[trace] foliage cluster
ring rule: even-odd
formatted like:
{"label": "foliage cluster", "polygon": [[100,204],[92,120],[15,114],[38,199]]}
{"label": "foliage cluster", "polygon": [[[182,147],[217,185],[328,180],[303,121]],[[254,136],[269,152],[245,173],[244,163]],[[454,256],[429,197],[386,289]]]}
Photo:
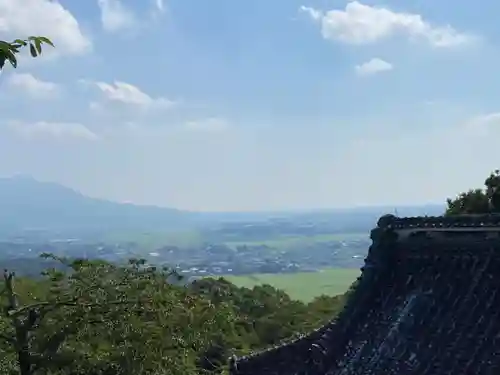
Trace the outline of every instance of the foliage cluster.
{"label": "foliage cluster", "polygon": [[56,259],[65,265],[66,270],[49,269],[41,280],[16,278],[13,274],[5,272],[2,294],[0,326],[0,374],[164,374],[190,374],[223,373],[227,357],[276,344],[295,335],[308,332],[332,318],[343,306],[345,296],[332,297],[322,296],[307,304],[293,300],[284,292],[267,285],[258,286],[251,289],[238,287],[223,279],[201,279],[187,285],[177,282],[178,276],[168,270],[146,266],[142,260],[131,260],[127,266],[119,266],[100,261]]}
{"label": "foliage cluster", "polygon": [[447,206],[446,215],[467,214],[475,214],[500,213],[500,170],[495,170],[487,177],[484,183],[484,188],[471,189],[458,195],[457,197],[447,199]]}
{"label": "foliage cluster", "polygon": [[42,54],[42,48],[43,44],[47,44],[54,47],[53,42],[49,39],[45,37],[41,36],[31,36],[26,39],[17,39],[11,42],[0,40],[0,71],[4,68],[6,62],[8,61],[14,69],[17,67],[17,56],[23,48],[28,48],[32,57],[36,57]]}

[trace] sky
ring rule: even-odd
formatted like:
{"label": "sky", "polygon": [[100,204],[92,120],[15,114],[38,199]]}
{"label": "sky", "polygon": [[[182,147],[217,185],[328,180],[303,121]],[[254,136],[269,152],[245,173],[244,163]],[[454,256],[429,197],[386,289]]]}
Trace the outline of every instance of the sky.
{"label": "sky", "polygon": [[39,180],[59,182],[90,196],[118,201],[208,211],[273,210],[434,203],[473,187],[480,187],[490,171],[500,167],[500,101],[500,46],[499,1],[483,0],[480,6],[472,2],[444,0],[388,1],[292,0],[50,0],[0,0],[0,39],[8,40],[37,34],[51,38],[56,48],[45,48],[41,59],[22,54],[17,70],[7,66],[0,76],[0,175],[28,174]]}

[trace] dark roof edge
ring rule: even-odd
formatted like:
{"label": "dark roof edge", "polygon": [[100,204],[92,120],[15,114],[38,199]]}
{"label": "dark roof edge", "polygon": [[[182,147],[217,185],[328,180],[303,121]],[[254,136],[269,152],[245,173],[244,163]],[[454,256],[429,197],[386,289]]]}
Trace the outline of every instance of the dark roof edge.
{"label": "dark roof edge", "polygon": [[461,228],[465,227],[470,228],[500,227],[500,214],[471,214],[444,216],[431,216],[409,217],[399,217],[389,214],[388,215],[384,215],[378,220],[377,225],[378,228],[396,229],[406,229],[423,228],[427,229],[438,228]]}
{"label": "dark roof edge", "polygon": [[334,319],[322,326],[307,334],[304,334],[294,339],[286,341],[272,347],[251,353],[240,357],[232,356],[229,360],[231,370],[231,374],[238,374],[237,368],[240,364],[251,361],[257,361],[266,357],[271,356],[276,354],[285,347],[292,349],[305,346],[309,346],[322,336],[328,328],[330,328],[335,325],[337,319]]}
{"label": "dark roof edge", "polygon": [[[360,303],[363,304],[362,300],[365,296],[366,290],[373,286],[373,280],[374,272],[377,267],[367,266],[368,262],[365,261],[365,266],[361,267],[362,274],[357,278],[357,287],[348,296],[344,307],[338,315],[324,325],[308,334],[301,336],[297,339],[282,343],[276,346],[249,354],[241,357],[233,356],[229,358],[229,370],[230,375],[247,374],[246,363],[252,368],[259,367],[258,363],[279,363],[277,359],[285,348],[288,352],[295,352],[294,356],[287,355],[288,358],[300,359],[301,365],[305,367],[310,366],[314,366],[314,359],[315,355],[325,355],[322,343],[329,336],[345,337],[345,331],[350,325],[352,316],[356,313]],[[333,358],[337,353],[331,353]],[[276,372],[278,375],[282,372]]]}
{"label": "dark roof edge", "polygon": [[327,323],[311,332],[296,339],[282,342],[282,343],[273,347],[252,353],[241,357],[233,356],[229,358],[230,374],[235,375],[247,372],[238,369],[244,367],[246,363],[264,362],[276,362],[274,361],[269,361],[269,357],[278,357],[281,351],[285,348],[289,351],[295,351],[297,356],[303,357],[303,365],[306,366],[308,361],[314,356],[314,352],[319,347],[321,351],[321,342],[326,336],[335,335],[342,335],[342,331],[350,324],[350,317],[354,311],[367,286],[371,286],[373,271],[372,267],[366,267],[366,260],[364,265],[361,269],[361,275],[356,279],[357,287],[348,296],[344,307],[339,314]]}
{"label": "dark roof edge", "polygon": [[[310,359],[314,354],[315,344],[320,343],[324,336],[334,334],[339,335],[341,343],[346,330],[351,324],[352,319],[366,295],[366,291],[373,287],[374,281],[384,274],[384,269],[387,265],[387,256],[391,255],[386,250],[386,246],[391,243],[397,238],[391,234],[403,229],[416,230],[414,229],[437,230],[449,229],[456,230],[461,228],[468,230],[475,228],[479,229],[496,228],[500,230],[500,214],[484,214],[478,215],[432,216],[408,217],[399,217],[392,215],[384,215],[379,218],[376,228],[371,231],[372,242],[363,267],[361,267],[361,274],[357,279],[357,286],[349,295],[345,305],[339,315],[323,326],[308,334],[270,348],[239,357],[234,356],[229,359],[230,375],[247,374],[247,372],[238,370],[239,366],[245,367],[245,363],[268,362],[270,357],[279,356],[281,351],[285,348],[292,351],[297,351],[297,356],[301,355]],[[305,346],[307,353],[303,353]]]}

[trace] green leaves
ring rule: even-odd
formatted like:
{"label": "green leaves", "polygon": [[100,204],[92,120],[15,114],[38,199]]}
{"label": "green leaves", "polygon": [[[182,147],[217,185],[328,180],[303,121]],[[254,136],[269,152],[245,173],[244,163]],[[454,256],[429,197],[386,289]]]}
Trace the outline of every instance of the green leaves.
{"label": "green leaves", "polygon": [[5,61],[9,61],[11,65],[15,68],[17,67],[17,60],[14,53],[18,53],[17,45],[9,43],[4,41],[0,41],[0,69],[4,69],[3,68],[5,64]]}
{"label": "green leaves", "polygon": [[36,50],[34,45],[32,44],[29,45],[30,49],[30,52],[32,57],[36,57],[37,55],[37,50]]}
{"label": "green leaves", "polygon": [[27,44],[27,42],[23,40],[19,39],[17,39],[11,44],[17,44],[21,46],[26,46]]}
{"label": "green leaves", "polygon": [[38,57],[42,52],[42,45],[47,44],[54,48],[53,42],[49,39],[45,37],[39,36],[29,36],[27,40],[20,39],[16,39],[11,42],[0,40],[0,71],[4,68],[6,60],[10,63],[13,68],[17,68],[17,59],[16,54],[20,53],[21,49],[25,47],[29,47],[30,53],[32,57]]}
{"label": "green leaves", "polygon": [[500,213],[500,170],[495,170],[487,177],[484,183],[484,188],[469,189],[468,191],[460,193],[459,195],[454,198],[447,198],[447,209],[444,215],[477,214]]}
{"label": "green leaves", "polygon": [[[29,350],[24,355],[24,363],[29,363],[29,375],[48,374],[58,375],[117,374],[157,375],[162,374],[179,375],[220,374],[231,354],[241,354],[275,344],[320,326],[340,310],[345,302],[343,297],[321,297],[308,304],[293,300],[284,292],[269,285],[260,286],[250,289],[238,287],[224,279],[200,279],[186,287],[169,281],[172,275],[171,269],[150,267],[143,259],[131,259],[127,264],[119,266],[100,260],[74,260],[43,253],[42,258],[60,261],[68,272],[52,269],[47,270],[42,280],[18,279],[14,288],[7,273],[5,293],[0,295],[0,369],[8,368],[13,373],[20,373],[19,348],[25,345]],[[19,294],[19,300],[13,300]]]}
{"label": "green leaves", "polygon": [[[30,375],[47,372],[64,375],[102,374],[108,371],[117,374],[156,374],[166,372],[173,375],[196,375],[195,361],[210,349],[215,338],[221,335],[231,335],[235,311],[231,304],[222,304],[216,308],[209,299],[182,286],[172,284],[168,281],[172,274],[169,270],[149,267],[143,259],[134,259],[122,267],[97,260],[71,260],[43,253],[42,258],[57,260],[67,266],[68,272],[64,273],[54,269],[46,271],[43,279],[37,283],[43,286],[43,292],[35,298],[21,299],[19,304],[5,311],[0,320],[16,329],[3,330],[6,340],[0,343],[0,357],[10,355],[10,361],[16,357],[19,344],[28,345],[30,354],[24,357],[24,363],[29,363]],[[29,321],[29,316],[33,317],[33,324],[22,328],[24,342],[18,343],[20,329],[16,322]],[[7,298],[0,298],[7,307]],[[111,363],[114,367],[109,369]]]}

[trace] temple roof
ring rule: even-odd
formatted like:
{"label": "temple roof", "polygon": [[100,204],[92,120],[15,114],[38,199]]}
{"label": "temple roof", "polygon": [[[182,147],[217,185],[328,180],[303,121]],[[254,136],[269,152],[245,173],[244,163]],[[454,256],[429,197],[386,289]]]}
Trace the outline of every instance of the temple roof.
{"label": "temple roof", "polygon": [[376,228],[371,231],[372,242],[356,288],[349,298],[342,313],[323,327],[294,341],[249,356],[230,359],[230,375],[281,375],[304,374],[327,375],[380,374],[424,374],[500,374],[500,235],[500,215],[464,215],[449,217],[426,217],[404,218],[388,215],[381,217]]}

